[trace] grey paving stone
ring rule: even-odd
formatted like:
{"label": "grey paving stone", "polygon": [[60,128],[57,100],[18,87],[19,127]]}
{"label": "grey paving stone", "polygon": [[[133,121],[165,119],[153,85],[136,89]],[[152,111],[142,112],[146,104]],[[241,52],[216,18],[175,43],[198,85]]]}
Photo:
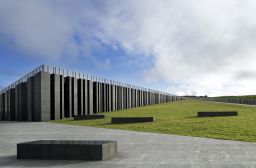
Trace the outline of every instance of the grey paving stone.
{"label": "grey paving stone", "polygon": [[[219,168],[252,168],[256,167],[256,143],[241,142],[203,138],[180,136],[130,131],[108,129],[66,125],[38,122],[0,122],[0,167],[55,167],[60,167],[111,168],[139,168],[163,168],[167,167],[176,168],[203,168],[207,167],[212,168],[218,167]],[[18,160],[16,157],[16,144],[40,139],[71,140],[117,140],[118,144],[118,152],[116,156],[110,160],[97,162],[85,161],[78,161],[28,160]]]}

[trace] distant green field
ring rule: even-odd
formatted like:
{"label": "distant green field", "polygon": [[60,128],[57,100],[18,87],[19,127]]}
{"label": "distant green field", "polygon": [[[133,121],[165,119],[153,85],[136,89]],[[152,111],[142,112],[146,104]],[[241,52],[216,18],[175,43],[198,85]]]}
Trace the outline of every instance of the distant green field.
{"label": "distant green field", "polygon": [[[251,106],[244,106],[228,104],[209,102],[190,100],[181,101],[137,108],[115,111],[113,112],[101,113],[106,115],[105,119],[81,121],[75,121],[71,119],[67,119],[55,121],[50,121],[55,123],[85,126],[89,126],[105,128],[129,130],[170,134],[190,136],[203,137],[222,139],[244,141],[256,142],[256,108]],[[118,117],[125,116],[153,116],[158,120],[153,123],[122,124],[110,124],[111,117]],[[197,111],[222,111],[224,110],[233,111],[238,111],[239,116],[231,117],[219,117],[197,118]]]}
{"label": "distant green field", "polygon": [[214,97],[217,98],[224,98],[227,99],[225,98],[238,99],[255,99],[256,97],[256,95],[246,95],[244,96],[226,96]]}

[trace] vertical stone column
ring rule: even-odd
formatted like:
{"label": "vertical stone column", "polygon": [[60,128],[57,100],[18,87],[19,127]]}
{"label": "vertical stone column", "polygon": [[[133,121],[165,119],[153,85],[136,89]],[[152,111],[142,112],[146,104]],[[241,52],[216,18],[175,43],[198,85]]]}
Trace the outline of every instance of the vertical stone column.
{"label": "vertical stone column", "polygon": [[133,94],[133,88],[130,88],[130,92],[129,95],[130,93],[129,98],[130,104],[130,108],[131,108],[135,107],[133,105],[133,99],[134,101]]}
{"label": "vertical stone column", "polygon": [[124,99],[123,94],[124,96],[124,91],[123,86],[120,86],[120,109],[124,109]]}
{"label": "vertical stone column", "polygon": [[154,93],[156,94],[156,104],[160,103],[159,102],[159,94],[158,93]]}
{"label": "vertical stone column", "polygon": [[117,97],[116,106],[117,110],[120,110],[120,86],[118,86],[120,85],[116,86],[116,93],[117,91],[116,96]]}
{"label": "vertical stone column", "polygon": [[108,92],[108,97],[109,101],[108,99],[108,105],[109,111],[112,111],[112,87],[110,82],[108,85],[108,90],[109,94]]}
{"label": "vertical stone column", "polygon": [[138,107],[138,91],[139,90],[135,89],[135,107]]}
{"label": "vertical stone column", "polygon": [[72,111],[72,118],[73,116],[78,114],[78,110],[77,105],[78,107],[77,94],[77,80],[74,76],[72,79],[72,104],[73,102],[72,108],[73,106]]}
{"label": "vertical stone column", "polygon": [[19,89],[20,91],[19,87],[20,89],[20,84],[18,84],[17,86],[16,84],[15,91],[15,117],[16,121],[20,121],[19,114]]}
{"label": "vertical stone column", "polygon": [[51,96],[51,120],[56,120],[60,119],[60,112],[61,114],[60,109],[61,99],[60,94],[61,96],[60,79],[60,75],[58,74],[51,74],[50,84],[51,88],[50,94]]}
{"label": "vertical stone column", "polygon": [[153,105],[155,101],[154,102],[155,98],[155,93],[152,92],[151,95],[151,104]]}
{"label": "vertical stone column", "polygon": [[88,110],[89,112],[88,107],[88,84],[86,79],[81,80],[83,81],[83,115],[88,115]]}
{"label": "vertical stone column", "polygon": [[154,104],[153,103],[153,94],[150,90],[149,95],[150,93],[150,105]]}
{"label": "vertical stone column", "polygon": [[156,101],[157,93],[154,92],[154,104],[156,104]]}
{"label": "vertical stone column", "polygon": [[71,117],[72,115],[72,108],[73,110],[72,104],[73,106],[72,101],[72,84],[71,77],[67,76],[66,78],[65,76],[64,91],[64,117],[67,118]]}
{"label": "vertical stone column", "polygon": [[107,87],[107,111],[111,111],[111,86],[108,82]]}
{"label": "vertical stone column", "polygon": [[85,80],[81,79],[78,79],[77,83],[78,85],[78,115],[84,115],[84,83],[83,81]]}
{"label": "vertical stone column", "polygon": [[103,89],[102,87],[103,93],[102,91],[103,101],[102,103],[103,107],[103,112],[107,112],[107,86],[105,85],[107,85],[104,81],[102,84]]}
{"label": "vertical stone column", "polygon": [[105,112],[106,106],[105,102],[106,100],[106,96],[105,98],[106,94],[105,90],[106,92],[105,87],[105,83],[101,83],[101,111],[99,112]]}
{"label": "vertical stone column", "polygon": [[148,105],[148,91],[146,89],[145,94],[145,104]]}
{"label": "vertical stone column", "polygon": [[4,94],[4,120],[7,121],[8,115],[7,109],[8,109],[7,103],[8,99],[7,93],[8,95],[7,90]]}
{"label": "vertical stone column", "polygon": [[141,91],[142,90],[138,89],[138,107],[142,106],[141,105]]}
{"label": "vertical stone column", "polygon": [[35,110],[34,106],[35,102],[34,101],[35,97],[34,88],[34,76],[29,78],[28,77],[27,84],[27,103],[28,117],[28,121],[34,121],[35,119]]}
{"label": "vertical stone column", "polygon": [[145,99],[146,101],[145,96],[145,92],[146,91],[142,90],[142,105],[145,106]]}
{"label": "vertical stone column", "polygon": [[139,89],[139,107],[143,106],[142,105],[142,91],[143,90]]}
{"label": "vertical stone column", "polygon": [[97,113],[98,113],[103,111],[103,98],[102,93],[103,95],[103,89],[102,85],[104,85],[100,82],[98,82],[98,109]]}
{"label": "vertical stone column", "polygon": [[154,104],[158,103],[157,102],[157,93],[154,92]]}
{"label": "vertical stone column", "polygon": [[64,111],[64,85],[65,81],[64,80],[64,76],[62,75],[60,75],[60,119],[63,119],[64,117],[65,112]]}
{"label": "vertical stone column", "polygon": [[93,82],[89,80],[87,80],[88,95],[88,115],[94,114],[93,113],[94,109],[93,108],[93,101],[94,97],[93,90]]}
{"label": "vertical stone column", "polygon": [[118,105],[119,101],[118,99],[119,99],[118,95],[119,97],[119,92],[118,87],[119,86],[115,85],[115,110],[119,110],[119,109]]}
{"label": "vertical stone column", "polygon": [[142,90],[142,106],[145,106],[145,92],[146,91]]}
{"label": "vertical stone column", "polygon": [[116,107],[116,89],[115,91],[116,88],[114,84],[110,86],[112,87],[111,91],[112,89],[112,111],[116,110],[115,105]]}
{"label": "vertical stone column", "polygon": [[133,102],[134,98],[133,97],[134,93],[133,92],[133,88],[130,88],[130,108],[133,108],[134,107]]}
{"label": "vertical stone column", "polygon": [[6,104],[7,102],[6,106],[7,104],[6,113],[6,121],[10,121],[10,90],[7,90],[6,94],[7,92],[7,99]]}
{"label": "vertical stone column", "polygon": [[144,92],[141,88],[141,106],[144,106],[144,95],[143,92]]}
{"label": "vertical stone column", "polygon": [[[22,82],[24,83],[20,83],[19,101],[19,119],[22,121],[28,121],[28,117],[27,102],[27,82]],[[38,98],[40,95],[39,93]]]}
{"label": "vertical stone column", "polygon": [[94,114],[98,113],[99,109],[99,88],[98,84],[99,86],[98,82],[93,82],[93,112]]}
{"label": "vertical stone column", "polygon": [[101,105],[100,103],[101,109],[100,107],[100,112],[105,112],[105,102],[104,104],[105,100],[105,89],[104,88],[105,84],[104,83],[100,83],[102,84],[99,86],[101,86],[100,97],[101,103],[100,101]]}
{"label": "vertical stone column", "polygon": [[127,85],[126,90],[126,108],[129,109],[130,108],[129,105],[129,87]]}
{"label": "vertical stone column", "polygon": [[125,85],[123,88],[123,109],[127,109],[127,88]]}
{"label": "vertical stone column", "polygon": [[129,109],[129,92],[128,94],[129,90],[128,92],[129,89],[127,85],[125,91],[126,89],[126,109]]}
{"label": "vertical stone column", "polygon": [[148,93],[146,89],[145,94],[145,104],[147,107],[148,103]]}
{"label": "vertical stone column", "polygon": [[105,109],[104,113],[105,112],[108,112],[109,111],[108,108],[108,84],[106,83],[104,83],[105,89],[104,88],[105,92],[105,97],[104,95],[105,99],[104,103]]}
{"label": "vertical stone column", "polygon": [[15,121],[15,89],[11,88],[13,89],[10,89],[10,119],[11,121]]}
{"label": "vertical stone column", "polygon": [[34,101],[35,103],[35,121],[49,121],[51,118],[51,93],[50,95],[51,90],[51,86],[50,84],[51,78],[49,73],[41,71],[35,75],[34,87],[35,97]]}
{"label": "vertical stone column", "polygon": [[132,108],[133,107],[132,102],[133,97],[132,96],[132,89],[133,88],[129,87],[129,108]]}
{"label": "vertical stone column", "polygon": [[99,111],[97,112],[103,112],[104,108],[104,92],[103,83],[99,82]]}
{"label": "vertical stone column", "polygon": [[1,120],[4,120],[4,93],[2,93],[0,97],[1,97],[1,102],[0,100],[1,106],[1,110],[0,108],[1,112]]}
{"label": "vertical stone column", "polygon": [[152,103],[151,104],[153,105],[155,101],[155,93],[151,93],[151,97],[152,101],[151,99]]}

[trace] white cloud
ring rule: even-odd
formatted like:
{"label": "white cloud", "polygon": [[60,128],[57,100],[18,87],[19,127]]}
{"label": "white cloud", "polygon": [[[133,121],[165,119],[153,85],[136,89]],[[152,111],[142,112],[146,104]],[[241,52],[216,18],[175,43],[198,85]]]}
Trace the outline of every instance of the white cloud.
{"label": "white cloud", "polygon": [[[256,20],[252,18],[256,15],[255,6],[251,2],[245,1],[222,0],[212,1],[199,0],[195,1],[184,0],[180,1],[142,1],[126,4],[116,11],[124,11],[128,8],[128,17],[124,18],[117,13],[114,18],[115,10],[110,17],[115,19],[115,22],[109,22],[107,28],[107,38],[120,43],[127,51],[142,53],[153,56],[155,60],[155,66],[146,70],[147,79],[160,82],[165,81],[170,83],[171,92],[201,95],[244,94],[256,94],[256,86],[254,86],[256,79],[254,75],[256,71],[255,53],[256,33]],[[105,19],[106,23],[110,19]],[[117,36],[114,32],[118,32]]]}
{"label": "white cloud", "polygon": [[216,95],[231,94],[256,94],[255,76],[256,72],[256,53],[255,49],[256,39],[256,5],[255,1],[231,0],[199,0],[195,1],[189,0],[174,0],[170,1],[158,0],[100,1],[101,2],[85,1],[5,1],[0,2],[0,25],[0,35],[11,36],[17,47],[34,55],[57,58],[63,55],[74,55],[78,53],[89,54],[91,48],[98,47],[103,43],[114,47],[119,46],[132,55],[140,54],[154,61],[154,66],[145,70],[145,78],[149,81],[165,82],[169,84],[169,91],[178,94]]}
{"label": "white cloud", "polygon": [[69,41],[71,35],[70,29],[71,27],[66,20],[63,20],[63,17],[57,15],[52,7],[43,1],[1,1],[0,13],[1,33],[9,36],[14,43],[18,49],[28,52],[32,55],[39,56],[47,56],[48,58],[57,56],[61,55],[64,49],[70,45],[71,45]]}

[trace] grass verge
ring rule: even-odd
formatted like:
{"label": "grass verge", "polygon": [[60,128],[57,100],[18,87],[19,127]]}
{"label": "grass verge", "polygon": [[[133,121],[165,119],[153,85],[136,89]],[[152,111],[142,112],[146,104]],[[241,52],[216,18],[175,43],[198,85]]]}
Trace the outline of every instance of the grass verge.
{"label": "grass verge", "polygon": [[[248,106],[241,106],[230,104],[189,100],[181,101],[155,105],[136,108],[103,113],[100,113],[106,115],[106,119],[79,121],[75,121],[72,119],[66,119],[53,121],[49,121],[54,123],[76,125],[83,126],[89,126],[105,128],[128,130],[159,133],[180,135],[202,137],[231,140],[245,141],[252,142],[256,142],[256,107]],[[124,117],[127,116],[153,116],[158,120],[153,123],[118,124],[110,124],[111,117]],[[220,117],[198,118],[196,117],[198,111],[225,111],[223,110],[232,111],[238,111],[238,116],[230,117]]]}

